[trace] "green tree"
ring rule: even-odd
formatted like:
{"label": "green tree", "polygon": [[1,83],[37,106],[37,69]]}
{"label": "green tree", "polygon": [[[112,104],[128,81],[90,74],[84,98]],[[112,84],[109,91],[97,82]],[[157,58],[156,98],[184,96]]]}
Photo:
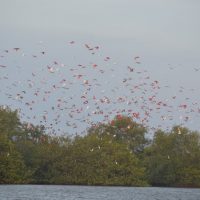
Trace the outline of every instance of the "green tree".
{"label": "green tree", "polygon": [[8,108],[5,109],[1,107],[0,110],[0,183],[25,183],[28,177],[28,174],[24,163],[22,157],[15,147],[11,139],[12,137],[15,133],[20,131],[20,124],[19,119],[17,113],[17,111],[12,111]]}
{"label": "green tree", "polygon": [[59,162],[61,158],[63,150],[70,142],[71,141],[67,138],[61,137],[53,137],[48,135],[44,133],[43,127],[40,127],[31,125],[31,130],[25,130],[23,137],[21,137],[17,140],[15,141],[15,145],[23,157],[25,163],[29,171],[32,175],[32,179],[29,181],[32,183],[38,183],[42,184],[47,183],[52,183],[51,178],[56,175],[56,171],[53,167],[53,163],[55,162]]}
{"label": "green tree", "polygon": [[0,107],[0,133],[1,135],[5,135],[10,138],[16,133],[20,131],[20,121],[19,119],[17,110],[13,111],[10,108],[6,107],[7,108]]}
{"label": "green tree", "polygon": [[149,178],[151,185],[176,186],[182,186],[199,187],[200,185],[200,137],[199,133],[190,131],[186,128],[175,126],[170,133],[166,133],[160,130],[156,132],[153,141],[152,145],[146,149],[145,159],[147,164]]}
{"label": "green tree", "polygon": [[119,143],[113,140],[113,137],[109,135],[105,135],[102,137],[95,133],[84,136],[86,137],[77,137],[67,151],[67,152],[63,158],[62,162],[55,164],[55,168],[60,172],[60,176],[55,177],[59,183],[66,184],[75,184],[98,185],[132,185],[137,186],[146,185],[145,176],[145,169],[139,166],[137,157],[129,150],[125,144]]}
{"label": "green tree", "polygon": [[149,141],[146,136],[147,130],[144,126],[133,121],[132,118],[124,116],[118,115],[108,124],[101,124],[91,128],[88,132],[91,133],[97,133],[99,136],[104,135],[111,135],[115,141],[120,142],[126,144],[131,151],[137,155],[138,155],[143,152],[143,151],[145,147],[149,142]]}

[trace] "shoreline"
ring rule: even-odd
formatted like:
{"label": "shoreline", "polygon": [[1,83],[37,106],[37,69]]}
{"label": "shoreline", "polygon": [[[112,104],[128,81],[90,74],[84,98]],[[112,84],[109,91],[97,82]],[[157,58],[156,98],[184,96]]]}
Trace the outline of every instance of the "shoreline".
{"label": "shoreline", "polygon": [[83,185],[79,184],[80,185],[74,184],[75,185],[71,184],[43,184],[39,183],[41,184],[36,184],[32,183],[28,184],[27,183],[25,184],[0,184],[0,186],[65,186],[86,187],[114,187],[118,188],[120,187],[124,188],[123,187],[129,188],[133,187],[131,188],[161,188],[166,189],[164,188],[169,189],[200,189],[200,187],[189,187],[179,186],[181,187],[177,186],[137,186],[121,185],[89,185],[81,184]]}

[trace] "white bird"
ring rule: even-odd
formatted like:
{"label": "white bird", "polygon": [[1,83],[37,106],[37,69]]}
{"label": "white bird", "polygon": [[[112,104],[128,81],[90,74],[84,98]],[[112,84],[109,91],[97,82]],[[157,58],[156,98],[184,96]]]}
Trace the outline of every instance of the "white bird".
{"label": "white bird", "polygon": [[178,128],[178,134],[181,135],[182,134],[180,128]]}

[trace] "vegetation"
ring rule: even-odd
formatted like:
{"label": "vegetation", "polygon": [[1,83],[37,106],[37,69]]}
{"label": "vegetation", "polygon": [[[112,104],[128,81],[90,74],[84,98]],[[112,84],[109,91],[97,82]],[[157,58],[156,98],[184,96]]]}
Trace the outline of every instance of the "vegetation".
{"label": "vegetation", "polygon": [[144,186],[150,185],[155,186],[199,187],[200,187],[200,134],[183,127],[177,126],[173,127],[170,132],[166,132],[159,130],[154,134],[154,138],[150,141],[147,136],[147,129],[140,124],[138,124],[128,117],[119,115],[114,118],[114,120],[107,124],[98,124],[90,128],[85,136],[77,136],[73,138],[49,136],[45,132],[45,128],[41,126],[34,126],[28,123],[21,123],[16,111],[12,111],[8,108],[4,109],[0,107],[0,184],[7,184],[25,183],[44,184],[62,184],[107,185]]}

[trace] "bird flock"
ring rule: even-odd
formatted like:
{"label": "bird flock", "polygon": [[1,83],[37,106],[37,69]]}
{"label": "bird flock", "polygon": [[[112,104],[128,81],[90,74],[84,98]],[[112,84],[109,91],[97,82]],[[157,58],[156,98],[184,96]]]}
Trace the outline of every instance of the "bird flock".
{"label": "bird flock", "polygon": [[[21,47],[16,47],[0,50],[0,93],[1,97],[0,104],[18,110],[20,117],[27,122],[30,129],[32,124],[37,124],[44,125],[47,131],[54,134],[60,133],[67,134],[81,134],[89,127],[94,126],[99,123],[110,123],[114,117],[123,115],[131,117],[135,121],[142,124],[150,130],[161,128],[169,129],[173,125],[178,122],[182,125],[198,120],[200,116],[200,105],[198,100],[192,99],[192,93],[199,92],[191,88],[191,97],[183,96],[189,92],[181,85],[175,95],[171,93],[168,97],[160,95],[166,88],[171,86],[162,86],[162,80],[155,79],[147,69],[144,69],[141,56],[134,55],[128,64],[120,63],[116,59],[109,55],[105,55],[101,46],[71,41],[67,41],[61,47],[57,46],[58,51],[63,53],[55,56],[52,52],[46,48],[43,42],[39,42],[38,48],[31,51]],[[198,68],[193,68],[196,73],[200,72]],[[172,67],[168,68],[173,71]]]}

